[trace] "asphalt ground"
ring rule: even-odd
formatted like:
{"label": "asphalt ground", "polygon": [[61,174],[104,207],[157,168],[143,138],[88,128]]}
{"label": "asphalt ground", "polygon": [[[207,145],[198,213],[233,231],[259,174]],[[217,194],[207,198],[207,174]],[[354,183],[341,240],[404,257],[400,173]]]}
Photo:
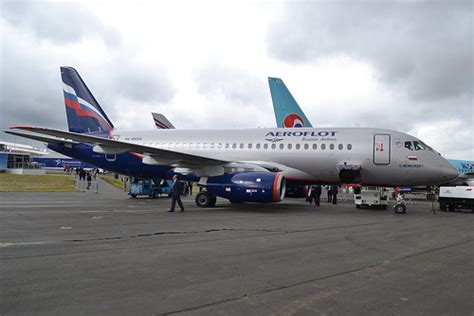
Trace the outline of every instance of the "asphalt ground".
{"label": "asphalt ground", "polygon": [[162,314],[211,315],[474,315],[474,213],[431,213],[431,203],[420,202],[410,205],[408,215],[398,215],[388,210],[361,210],[348,203],[333,205],[323,203],[319,208],[299,200],[288,200],[280,204],[255,204],[233,205],[218,199],[218,207],[207,209],[197,208],[190,197],[184,198],[185,212],[168,213],[169,199],[130,199],[123,193],[111,189],[100,194],[84,193],[0,193],[0,315],[158,315]]}

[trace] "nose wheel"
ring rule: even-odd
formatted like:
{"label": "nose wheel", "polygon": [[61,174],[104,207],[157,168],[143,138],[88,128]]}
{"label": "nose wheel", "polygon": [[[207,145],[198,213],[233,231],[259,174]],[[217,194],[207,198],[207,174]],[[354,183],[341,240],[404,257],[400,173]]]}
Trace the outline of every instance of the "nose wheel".
{"label": "nose wheel", "polygon": [[398,214],[406,214],[406,202],[403,195],[399,193],[396,198],[396,203],[393,208],[395,213]]}

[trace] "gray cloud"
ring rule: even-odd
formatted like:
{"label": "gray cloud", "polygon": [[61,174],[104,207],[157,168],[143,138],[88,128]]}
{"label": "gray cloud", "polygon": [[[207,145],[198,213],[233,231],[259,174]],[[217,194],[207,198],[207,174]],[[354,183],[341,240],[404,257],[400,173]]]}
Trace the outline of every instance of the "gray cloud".
{"label": "gray cloud", "polygon": [[241,105],[249,105],[261,103],[267,98],[267,93],[268,88],[263,81],[264,78],[259,78],[238,68],[228,66],[218,62],[213,62],[195,70],[193,74],[199,93],[211,97],[222,96],[230,101],[241,103]]}
{"label": "gray cloud", "polygon": [[18,28],[20,28],[40,39],[49,41],[59,44],[68,44],[81,41],[86,36],[99,36],[109,46],[118,46],[121,41],[121,37],[119,33],[113,29],[105,25],[93,14],[82,6],[77,2],[69,1],[49,1],[3,0],[0,5],[3,19]]}
{"label": "gray cloud", "polygon": [[[106,46],[107,53],[85,58],[78,52],[72,51],[59,40],[50,41],[50,45],[40,45],[45,38],[38,32],[30,33],[28,28],[12,24],[6,28],[0,31],[1,46],[0,71],[0,131],[12,125],[31,125],[62,129],[67,129],[59,66],[71,66],[77,69],[112,121],[118,126],[129,118],[120,116],[121,109],[117,105],[166,103],[173,98],[175,91],[167,72],[161,65],[146,65],[134,51],[130,52],[125,49],[117,50],[113,47]],[[85,21],[94,20],[96,17],[88,18],[87,11],[81,11]],[[8,135],[2,133],[0,138],[13,139]],[[19,142],[29,142],[20,138]],[[5,20],[0,20],[5,25]]]}
{"label": "gray cloud", "polygon": [[268,52],[277,58],[289,62],[309,62],[323,56],[338,54],[344,54],[370,63],[375,66],[384,81],[400,86],[415,100],[430,100],[467,95],[472,98],[473,76],[473,14],[471,1],[346,1],[331,2],[327,1],[309,2],[289,2],[284,11],[284,16],[270,28],[268,35]]}
{"label": "gray cloud", "polygon": [[116,61],[109,72],[108,85],[108,89],[118,96],[137,101],[157,104],[169,102],[175,94],[175,90],[171,83],[170,79],[165,68],[160,66],[152,65],[146,65],[137,61],[124,63]]}

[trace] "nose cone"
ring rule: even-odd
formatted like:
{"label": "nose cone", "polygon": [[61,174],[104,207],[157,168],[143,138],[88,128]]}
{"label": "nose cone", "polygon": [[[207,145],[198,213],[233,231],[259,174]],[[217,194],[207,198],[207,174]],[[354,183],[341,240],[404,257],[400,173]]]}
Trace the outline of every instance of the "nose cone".
{"label": "nose cone", "polygon": [[459,174],[457,170],[446,160],[442,157],[442,162],[439,168],[439,173],[440,179],[442,183],[448,182],[456,178]]}

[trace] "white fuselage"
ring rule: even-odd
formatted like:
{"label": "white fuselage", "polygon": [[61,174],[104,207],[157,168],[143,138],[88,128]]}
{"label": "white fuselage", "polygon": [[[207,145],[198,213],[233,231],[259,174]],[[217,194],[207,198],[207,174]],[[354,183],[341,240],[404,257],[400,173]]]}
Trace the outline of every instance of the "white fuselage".
{"label": "white fuselage", "polygon": [[366,128],[300,128],[296,129],[260,128],[259,129],[207,130],[168,130],[137,132],[113,132],[112,137],[116,140],[153,147],[165,150],[186,153],[231,162],[266,162],[289,167],[286,175],[289,180],[293,178],[311,180],[322,182],[339,182],[339,172],[338,165],[349,165],[360,166],[362,183],[367,184],[394,185],[426,185],[442,183],[458,175],[449,163],[436,152],[430,149],[418,150],[406,148],[405,142],[418,141],[414,136],[389,130]]}

